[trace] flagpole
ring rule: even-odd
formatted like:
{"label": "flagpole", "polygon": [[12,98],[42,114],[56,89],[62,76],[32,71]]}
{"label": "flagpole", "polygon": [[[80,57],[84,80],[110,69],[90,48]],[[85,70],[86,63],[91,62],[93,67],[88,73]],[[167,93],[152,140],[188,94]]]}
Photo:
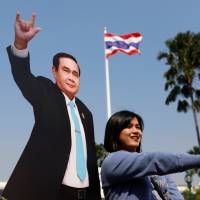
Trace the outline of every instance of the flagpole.
{"label": "flagpole", "polygon": [[[111,115],[111,99],[110,90],[110,86],[109,71],[109,64],[107,56],[106,58],[106,53],[105,40],[105,36],[104,38],[104,44],[105,60],[105,68],[106,84],[106,92],[107,108],[107,118],[109,119]],[[107,30],[105,26],[104,28],[104,34],[108,33],[107,32]]]}

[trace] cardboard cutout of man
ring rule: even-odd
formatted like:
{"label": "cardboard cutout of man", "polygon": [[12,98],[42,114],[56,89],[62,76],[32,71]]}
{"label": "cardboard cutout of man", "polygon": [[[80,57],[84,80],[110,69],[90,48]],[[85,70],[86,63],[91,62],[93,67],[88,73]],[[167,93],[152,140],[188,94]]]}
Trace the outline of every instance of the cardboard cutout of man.
{"label": "cardboard cutout of man", "polygon": [[[80,69],[76,60],[72,55],[64,53],[59,53],[54,56],[52,70],[55,79],[55,83],[44,77],[36,77],[31,73],[30,66],[30,58],[27,47],[30,41],[41,29],[35,26],[35,22],[36,14],[32,15],[31,20],[26,21],[21,19],[20,14],[17,12],[15,24],[15,37],[14,44],[7,48],[13,76],[16,83],[23,95],[29,102],[32,105],[35,119],[35,123],[31,135],[25,148],[2,194],[3,198],[10,200],[61,200],[66,199],[71,200],[80,199],[95,200],[100,199],[100,190],[96,155],[95,150],[94,130],[92,114],[82,101],[76,97],[80,84]],[[77,175],[76,160],[77,153],[76,133],[76,123],[79,124],[84,157],[85,167],[84,177],[82,179]],[[74,111],[70,110],[69,102],[74,102]],[[77,122],[73,121],[75,112]]]}

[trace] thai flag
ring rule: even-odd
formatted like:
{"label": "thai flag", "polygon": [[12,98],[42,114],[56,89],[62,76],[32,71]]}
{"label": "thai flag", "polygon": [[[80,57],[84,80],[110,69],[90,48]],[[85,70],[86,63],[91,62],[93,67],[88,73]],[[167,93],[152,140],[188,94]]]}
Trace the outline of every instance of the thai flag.
{"label": "thai flag", "polygon": [[137,32],[138,33],[132,33],[124,35],[119,36],[119,35],[107,33],[104,34],[105,46],[105,53],[107,58],[114,54],[118,52],[123,52],[129,55],[140,53],[139,46],[139,45],[142,40],[142,36],[141,34]]}

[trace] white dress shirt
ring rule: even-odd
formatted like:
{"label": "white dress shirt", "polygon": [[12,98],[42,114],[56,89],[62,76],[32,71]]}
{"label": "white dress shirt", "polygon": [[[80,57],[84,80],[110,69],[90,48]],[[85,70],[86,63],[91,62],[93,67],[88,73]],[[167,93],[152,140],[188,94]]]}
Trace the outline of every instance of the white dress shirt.
{"label": "white dress shirt", "polygon": [[[63,184],[71,187],[80,188],[88,187],[89,185],[88,171],[86,169],[86,177],[82,183],[77,175],[76,168],[76,143],[75,128],[73,120],[71,115],[71,111],[69,105],[70,100],[67,95],[66,95],[63,93],[65,97],[66,105],[69,115],[71,127],[71,145],[72,143],[70,155],[69,157],[68,164],[63,181]],[[75,105],[75,111],[79,121],[80,125],[82,140],[83,142],[84,154],[86,162],[86,167],[87,165],[87,154],[86,145],[85,134],[84,130],[80,117],[76,104]],[[75,103],[75,99],[71,100]]]}
{"label": "white dress shirt", "polygon": [[[65,98],[66,106],[69,116],[70,120],[71,128],[71,151],[69,157],[68,163],[63,180],[62,184],[72,187],[77,188],[84,188],[89,186],[89,183],[88,172],[86,169],[86,177],[84,181],[81,181],[77,175],[76,168],[76,145],[75,128],[74,123],[72,119],[71,112],[68,104],[70,101],[70,99],[63,93]],[[86,144],[85,133],[81,120],[76,104],[75,105],[75,111],[77,115],[78,119],[80,123],[80,126],[82,138],[84,150],[84,152],[86,163],[86,167],[87,165],[87,151]],[[28,48],[26,49],[20,50],[15,47],[13,43],[11,46],[11,47],[13,54],[19,57],[23,57],[24,58],[28,56]],[[75,104],[75,100],[73,99],[74,102]]]}

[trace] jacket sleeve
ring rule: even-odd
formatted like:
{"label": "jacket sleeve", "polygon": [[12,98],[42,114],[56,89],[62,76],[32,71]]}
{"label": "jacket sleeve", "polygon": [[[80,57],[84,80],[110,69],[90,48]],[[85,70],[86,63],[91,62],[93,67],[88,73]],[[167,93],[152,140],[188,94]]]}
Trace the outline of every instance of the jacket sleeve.
{"label": "jacket sleeve", "polygon": [[166,176],[165,176],[167,184],[167,190],[169,195],[169,199],[172,200],[184,200],[184,198],[178,189],[176,184],[172,178],[172,177],[168,175]]}
{"label": "jacket sleeve", "polygon": [[24,97],[33,105],[37,105],[39,102],[40,98],[42,94],[42,87],[40,81],[31,73],[30,66],[30,61],[29,56],[25,58],[23,58],[16,56],[12,53],[11,47],[10,45],[7,49],[8,54],[10,63],[11,65],[11,69],[13,77],[17,85],[21,91]]}
{"label": "jacket sleeve", "polygon": [[124,151],[117,151],[119,152],[112,153],[105,159],[102,165],[102,182],[109,183],[115,183],[123,181],[127,181],[136,178],[138,178],[150,175],[165,175],[171,173],[181,172],[187,169],[196,167],[200,167],[200,156],[187,154],[177,154],[167,153],[155,152],[139,153],[133,152],[135,153]]}

